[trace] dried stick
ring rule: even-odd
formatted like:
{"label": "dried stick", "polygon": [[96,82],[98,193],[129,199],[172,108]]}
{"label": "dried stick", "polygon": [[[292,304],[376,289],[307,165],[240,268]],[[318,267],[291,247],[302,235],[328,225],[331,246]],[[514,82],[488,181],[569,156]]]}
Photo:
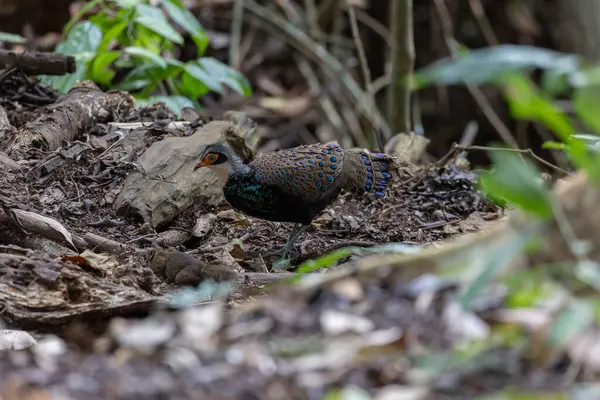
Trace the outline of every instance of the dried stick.
{"label": "dried stick", "polygon": [[[357,21],[357,17],[354,8],[349,0],[347,0],[347,4],[350,23],[354,41],[355,41],[356,50],[358,55],[367,97],[369,104],[371,108],[375,107],[374,97],[371,74],[368,64],[363,43],[361,39]],[[378,143],[378,137],[373,137],[373,144]],[[376,130],[371,128],[375,135]],[[382,147],[379,151],[383,151]]]}
{"label": "dried stick", "polygon": [[391,125],[393,132],[397,133],[402,132],[407,133],[411,132],[410,81],[413,72],[415,53],[413,35],[413,7],[412,0],[396,0],[391,2],[390,9],[391,14],[390,27],[392,32],[391,51],[391,80],[392,84],[388,87],[387,94],[387,108],[386,113]]}
{"label": "dried stick", "polygon": [[244,8],[243,6],[244,0],[235,0],[233,7],[233,14],[231,26],[231,45],[229,51],[229,64],[232,68],[239,69],[240,63],[240,48],[242,28]]}
{"label": "dried stick", "polygon": [[76,65],[74,56],[55,53],[37,52],[25,52],[19,53],[6,50],[0,50],[0,67],[4,69],[16,68],[29,75],[37,75],[41,74],[52,75],[63,75],[67,73],[72,73],[76,71]]}
{"label": "dried stick", "polygon": [[498,45],[499,42],[491,25],[489,20],[486,15],[484,8],[480,0],[469,0],[469,4],[472,12],[487,42],[491,45]]}
{"label": "dried stick", "polygon": [[556,171],[561,173],[565,175],[571,175],[569,172],[545,160],[539,156],[534,153],[530,148],[524,149],[504,148],[500,147],[478,146],[465,146],[456,144],[452,147],[456,150],[463,151],[504,151],[516,153],[527,154],[539,162]]}

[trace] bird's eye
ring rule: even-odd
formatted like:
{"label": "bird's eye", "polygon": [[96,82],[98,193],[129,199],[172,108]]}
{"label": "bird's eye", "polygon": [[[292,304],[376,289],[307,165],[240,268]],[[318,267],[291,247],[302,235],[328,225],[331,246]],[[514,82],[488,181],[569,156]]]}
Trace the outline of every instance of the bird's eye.
{"label": "bird's eye", "polygon": [[214,162],[216,159],[217,158],[213,155],[210,155],[208,158],[210,162]]}

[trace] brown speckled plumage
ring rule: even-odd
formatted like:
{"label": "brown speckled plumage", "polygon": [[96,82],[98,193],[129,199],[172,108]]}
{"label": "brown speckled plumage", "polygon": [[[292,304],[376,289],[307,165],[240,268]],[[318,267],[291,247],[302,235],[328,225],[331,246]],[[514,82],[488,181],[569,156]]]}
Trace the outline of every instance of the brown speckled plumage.
{"label": "brown speckled plumage", "polygon": [[287,253],[295,240],[310,224],[313,218],[321,212],[344,190],[373,193],[380,198],[384,196],[388,184],[397,173],[397,164],[390,155],[368,152],[364,150],[345,150],[336,144],[321,144],[307,145],[265,154],[255,158],[249,164],[245,164],[228,148],[219,144],[208,146],[202,158],[217,154],[216,160],[209,167],[217,168],[229,162],[229,175],[223,189],[226,200],[236,209],[251,216],[279,222],[293,222],[297,224],[282,252]]}

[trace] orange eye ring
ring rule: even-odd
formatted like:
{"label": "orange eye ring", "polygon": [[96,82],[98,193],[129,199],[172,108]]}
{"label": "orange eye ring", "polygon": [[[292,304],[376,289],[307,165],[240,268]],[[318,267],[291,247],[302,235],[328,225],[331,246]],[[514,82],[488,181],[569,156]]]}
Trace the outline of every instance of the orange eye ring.
{"label": "orange eye ring", "polygon": [[218,159],[218,155],[214,153],[210,153],[205,156],[203,162],[204,165],[210,165],[214,164],[217,160]]}

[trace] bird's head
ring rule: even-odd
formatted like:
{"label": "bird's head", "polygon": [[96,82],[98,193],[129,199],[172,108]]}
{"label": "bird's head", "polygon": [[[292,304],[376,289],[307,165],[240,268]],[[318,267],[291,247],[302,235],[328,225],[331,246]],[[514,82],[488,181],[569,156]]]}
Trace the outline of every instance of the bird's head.
{"label": "bird's head", "polygon": [[207,167],[218,175],[223,182],[224,183],[227,179],[234,163],[235,164],[241,162],[229,147],[219,143],[208,145],[201,154],[200,161],[194,168],[195,171],[203,167]]}
{"label": "bird's head", "polygon": [[200,158],[201,162],[194,167],[194,171],[198,169],[203,167],[216,168],[224,166],[223,164],[226,164],[230,163],[229,155],[231,151],[225,146],[221,144],[213,144],[206,147],[202,154]]}

